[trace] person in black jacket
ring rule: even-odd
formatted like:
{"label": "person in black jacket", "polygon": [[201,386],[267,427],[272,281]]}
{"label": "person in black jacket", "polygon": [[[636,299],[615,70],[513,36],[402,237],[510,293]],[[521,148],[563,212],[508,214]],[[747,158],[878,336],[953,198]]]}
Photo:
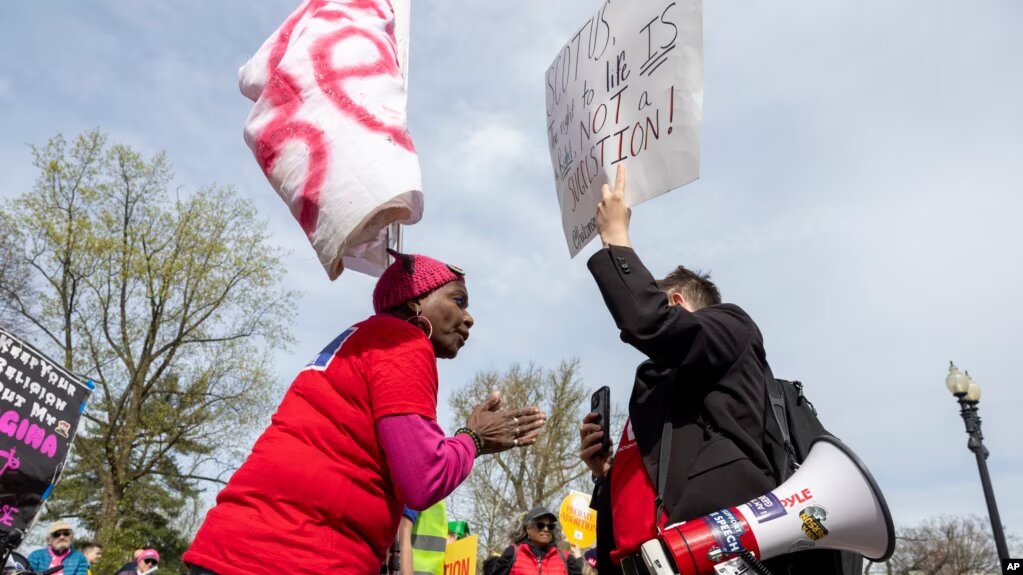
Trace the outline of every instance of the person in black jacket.
{"label": "person in black jacket", "polygon": [[649,358],[638,367],[629,404],[629,419],[612,463],[611,452],[600,445],[604,430],[596,423],[596,414],[588,414],[580,427],[581,457],[593,473],[595,487],[591,505],[597,510],[598,571],[601,575],[624,572],[628,575],[647,572],[638,551],[641,544],[656,537],[658,528],[752,500],[775,486],[769,460],[763,449],[765,378],[772,377],[759,328],[745,311],[733,304],[723,304],[718,290],[708,277],[680,267],[662,281],[656,281],[632,248],[628,234],[630,211],[624,202],[626,172],[620,164],[613,190],[605,184],[595,221],[604,246],[587,263],[623,339]]}

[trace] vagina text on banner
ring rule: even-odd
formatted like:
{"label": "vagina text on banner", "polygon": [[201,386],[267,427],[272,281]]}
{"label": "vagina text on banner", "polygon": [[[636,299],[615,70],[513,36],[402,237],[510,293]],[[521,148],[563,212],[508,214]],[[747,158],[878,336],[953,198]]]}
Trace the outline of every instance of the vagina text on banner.
{"label": "vagina text on banner", "polygon": [[76,376],[18,337],[0,328],[0,535],[16,529],[27,530],[57,482],[73,443],[81,416],[93,385]]}
{"label": "vagina text on banner", "polygon": [[245,123],[244,136],[262,170],[303,229],[331,280],[347,268],[377,276],[387,264],[385,228],[392,223],[413,224],[420,220],[424,208],[419,161],[407,128],[405,79],[401,67],[407,59],[408,25],[395,19],[410,17],[405,0],[327,0],[305,0],[239,71],[240,91],[255,103]]}

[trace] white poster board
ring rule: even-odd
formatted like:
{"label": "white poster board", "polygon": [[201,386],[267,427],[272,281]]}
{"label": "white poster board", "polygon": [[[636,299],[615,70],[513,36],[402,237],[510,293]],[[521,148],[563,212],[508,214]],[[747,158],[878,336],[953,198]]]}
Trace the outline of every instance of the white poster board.
{"label": "white poster board", "polygon": [[618,163],[626,163],[630,171],[626,200],[630,206],[690,183],[699,177],[700,138],[703,92],[702,0],[604,0],[600,10],[568,40],[546,73],[545,83],[548,139],[566,240],[572,258],[597,235],[594,217],[603,183],[613,182]]}

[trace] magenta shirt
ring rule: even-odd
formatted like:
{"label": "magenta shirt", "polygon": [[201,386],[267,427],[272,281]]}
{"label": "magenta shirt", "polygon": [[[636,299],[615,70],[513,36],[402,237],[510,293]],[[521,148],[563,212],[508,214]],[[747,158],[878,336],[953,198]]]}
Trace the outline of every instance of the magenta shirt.
{"label": "magenta shirt", "polygon": [[415,510],[423,510],[439,502],[453,492],[467,477],[471,470],[477,450],[472,439],[466,433],[447,438],[436,421],[417,415],[396,415],[382,418],[377,422],[377,432],[399,499],[408,507]]}

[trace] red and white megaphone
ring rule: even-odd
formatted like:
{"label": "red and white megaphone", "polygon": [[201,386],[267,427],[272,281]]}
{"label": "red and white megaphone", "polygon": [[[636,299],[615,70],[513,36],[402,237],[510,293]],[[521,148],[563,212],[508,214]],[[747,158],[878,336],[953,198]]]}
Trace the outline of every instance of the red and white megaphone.
{"label": "red and white megaphone", "polygon": [[744,504],[715,512],[700,518],[666,527],[659,537],[642,545],[641,552],[649,571],[656,575],[736,575],[750,572],[740,554],[747,550],[758,560],[809,549],[831,549],[855,552],[875,562],[886,561],[894,551],[895,537],[893,522],[883,495],[868,470],[850,449],[833,436],[822,436],[815,441],[802,466],[785,483],[768,493]]}

